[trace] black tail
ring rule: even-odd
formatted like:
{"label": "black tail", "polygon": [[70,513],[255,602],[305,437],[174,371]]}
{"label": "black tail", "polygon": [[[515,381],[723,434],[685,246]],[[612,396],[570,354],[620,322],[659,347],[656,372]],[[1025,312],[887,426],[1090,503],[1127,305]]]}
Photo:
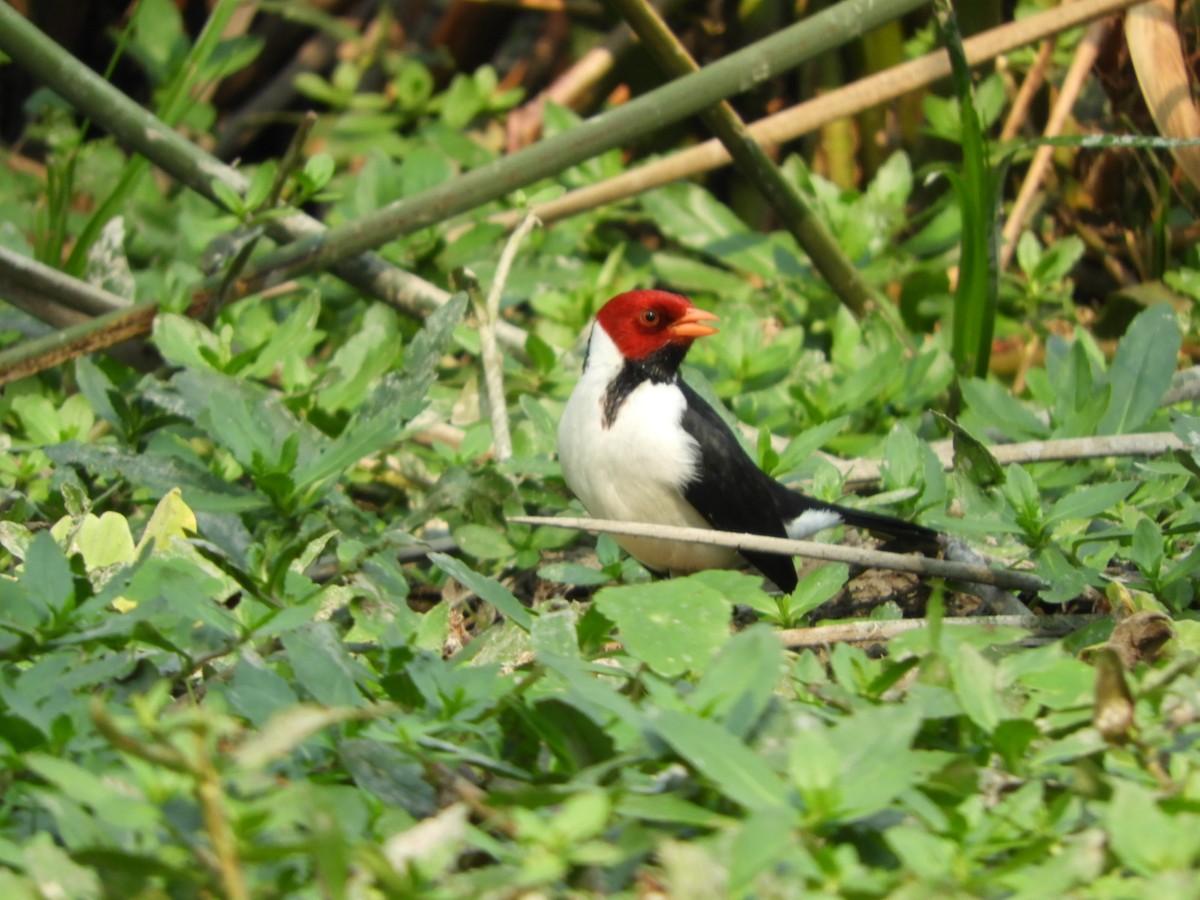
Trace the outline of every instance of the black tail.
{"label": "black tail", "polygon": [[854,509],[817,500],[792,490],[772,479],[774,497],[784,517],[787,522],[807,511],[825,511],[837,514],[845,524],[890,537],[888,550],[905,550],[936,551],[939,547],[939,533],[926,527],[884,514]]}

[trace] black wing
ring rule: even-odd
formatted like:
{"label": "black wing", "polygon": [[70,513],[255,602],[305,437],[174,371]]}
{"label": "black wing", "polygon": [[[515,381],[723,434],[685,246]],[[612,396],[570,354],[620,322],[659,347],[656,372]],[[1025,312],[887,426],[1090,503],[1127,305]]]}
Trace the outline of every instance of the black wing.
{"label": "black wing", "polygon": [[[773,480],[760,470],[744,450],[719,414],[692,389],[680,380],[679,384],[688,402],[682,421],[683,429],[697,442],[700,455],[697,474],[683,489],[685,498],[714,529],[786,538],[784,519],[774,495]],[[743,556],[784,591],[790,593],[797,586],[796,570],[790,557],[743,550]]]}

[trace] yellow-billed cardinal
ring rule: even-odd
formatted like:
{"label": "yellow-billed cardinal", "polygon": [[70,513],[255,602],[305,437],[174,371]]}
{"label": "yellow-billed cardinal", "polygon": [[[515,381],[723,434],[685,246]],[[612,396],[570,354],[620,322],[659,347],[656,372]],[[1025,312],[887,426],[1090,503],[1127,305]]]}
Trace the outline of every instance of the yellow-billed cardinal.
{"label": "yellow-billed cardinal", "polygon": [[[593,517],[625,521],[699,527],[798,539],[841,522],[890,535],[905,543],[922,547],[936,544],[936,532],[892,517],[845,508],[798,494],[762,472],[743,449],[720,415],[680,378],[678,370],[694,339],[717,333],[709,323],[718,318],[679,295],[657,290],[637,290],[617,295],[600,310],[590,336],[583,373],[569,399],[558,429],[558,448],[565,481]],[[736,566],[739,554],[729,549],[660,539],[615,536],[618,543],[650,569],[673,574]],[[796,568],[787,557],[745,550],[743,556],[784,591],[791,592],[797,584]]]}

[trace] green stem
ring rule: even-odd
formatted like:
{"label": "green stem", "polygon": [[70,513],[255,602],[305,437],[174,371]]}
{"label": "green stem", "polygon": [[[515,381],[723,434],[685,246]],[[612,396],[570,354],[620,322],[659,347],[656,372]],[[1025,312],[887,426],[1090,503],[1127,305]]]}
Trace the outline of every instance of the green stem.
{"label": "green stem", "polygon": [[[48,37],[10,5],[0,1],[0,51],[84,114],[100,124],[130,151],[137,152],[189,188],[220,205],[211,185],[216,179],[244,195],[249,181],[243,174],[201,150],[104,80]],[[338,263],[333,272],[358,289],[409,315],[419,317],[448,300],[448,292],[390,264],[377,254],[369,253]],[[311,217],[299,212],[268,222],[268,232],[278,241],[288,241],[325,232],[325,226]],[[508,330],[501,335],[509,343],[523,348],[524,335],[514,336]]]}

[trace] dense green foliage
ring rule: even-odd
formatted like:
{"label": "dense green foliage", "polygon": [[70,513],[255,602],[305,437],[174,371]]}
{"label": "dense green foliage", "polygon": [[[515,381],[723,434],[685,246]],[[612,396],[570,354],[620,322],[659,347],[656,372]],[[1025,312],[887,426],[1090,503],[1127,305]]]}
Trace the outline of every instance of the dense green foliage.
{"label": "dense green foliage", "polygon": [[[929,197],[903,150],[889,156],[861,191],[835,187],[792,154],[782,166],[872,285],[897,297],[899,315],[853,318],[818,280],[790,234],[751,229],[708,187],[683,182],[534,231],[503,288],[505,318],[527,330],[527,363],[509,355],[503,372],[515,455],[496,463],[479,365],[479,331],[462,293],[418,324],[325,274],[227,306],[208,324],[182,315],[214,239],[261,224],[277,161],[255,168],[249,197],[225,196],[227,211],[157,180],[49,95],[31,101],[32,131],[47,147],[47,178],[0,167],[0,244],[94,274],[116,292],[163,303],[151,340],[168,366],[148,375],[99,355],[5,386],[0,402],[0,893],[5,897],[642,896],[1187,896],[1199,889],[1200,730],[1196,453],[997,466],[965,463],[971,436],[993,443],[1170,430],[1195,449],[1200,426],[1189,404],[1162,407],[1200,290],[1200,255],[1190,246],[1164,276],[1180,306],[1152,305],[1129,317],[1112,352],[1074,319],[1070,272],[1085,250],[1074,236],[1025,233],[1014,274],[999,284],[997,334],[1036,334],[1046,349],[1018,394],[996,377],[956,379],[950,316],[965,182]],[[621,289],[667,284],[721,315],[721,334],[694,347],[687,378],[761,433],[755,452],[766,470],[828,500],[843,495],[843,475],[816,451],[884,458],[880,492],[860,503],[924,522],[1010,563],[1030,562],[1052,587],[1029,601],[1039,609],[1169,615],[1174,635],[1162,660],[1138,646],[1127,674],[1110,648],[1111,618],[1054,643],[1031,646],[1024,630],[943,625],[951,590],[933,582],[925,627],[890,639],[885,655],[843,643],[819,652],[786,652],[774,629],[810,624],[851,575],[840,563],[812,568],[792,597],[769,596],[749,573],[713,572],[658,583],[607,540],[508,523],[511,514],[575,511],[553,455],[556,420],[580,366],[578,338],[598,305]],[[385,58],[388,90],[364,92],[353,60],[300,84],[325,110],[315,132],[323,149],[290,175],[285,197],[317,201],[333,226],[486,163],[497,151],[478,135],[515,103],[490,69],[456,77],[443,92],[417,59]],[[463,266],[490,285],[506,230],[487,217],[624,170],[615,150],[522,194],[386,244],[387,259],[440,285]],[[168,2],[148,3],[130,49],[174,102],[187,46]],[[930,448],[953,395],[960,397],[961,461],[946,473]],[[92,213],[118,191],[126,239],[105,245]],[[0,343],[11,346],[41,326],[0,304]],[[962,134],[956,106],[931,97],[926,111],[936,133]],[[207,59],[217,78],[253,55],[243,41]],[[572,128],[574,114],[548,107],[549,132]],[[760,622],[731,630],[734,606],[750,607]],[[93,229],[102,254],[66,249]],[[189,126],[209,128],[214,110],[196,103]],[[449,537],[458,551],[424,555],[425,542]],[[869,613],[883,623],[903,614],[892,600]]]}

